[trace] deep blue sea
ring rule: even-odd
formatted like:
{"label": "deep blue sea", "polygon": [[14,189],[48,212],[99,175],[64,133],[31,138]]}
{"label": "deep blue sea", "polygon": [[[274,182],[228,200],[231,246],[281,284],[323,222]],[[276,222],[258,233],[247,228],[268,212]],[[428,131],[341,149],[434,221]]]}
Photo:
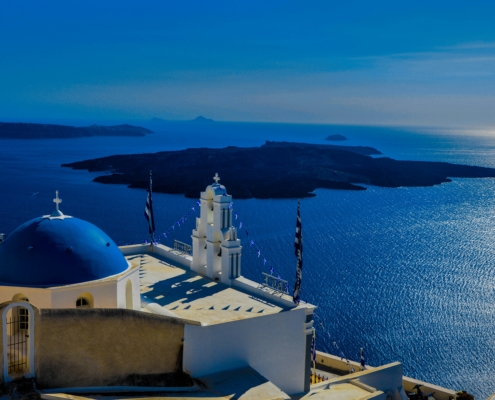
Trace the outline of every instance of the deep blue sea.
{"label": "deep blue sea", "polygon": [[[395,361],[402,361],[406,375],[457,390],[467,390],[482,399],[495,392],[495,226],[495,181],[491,179],[455,179],[450,183],[424,188],[386,188],[370,187],[365,191],[316,190],[317,197],[300,200],[304,240],[302,298],[316,305],[317,349],[336,354],[344,353],[348,359],[358,360],[360,347],[364,347],[368,365],[378,365]],[[104,185],[91,182],[96,174],[59,167],[63,163],[116,154],[145,153],[194,147],[257,146],[270,139],[324,144],[329,134],[341,134],[350,139],[343,145],[367,145],[379,149],[384,156],[400,159],[450,162],[495,167],[495,137],[445,131],[343,126],[236,123],[170,123],[152,125],[156,133],[147,137],[131,138],[94,138],[43,140],[0,140],[0,232],[8,233],[27,220],[53,211],[55,190],[59,190],[64,213],[92,222],[108,233],[118,245],[147,240],[147,226],[143,215],[146,193],[119,185]],[[243,244],[242,275],[256,281],[273,266],[276,274],[294,283],[296,262],[293,249],[297,200],[233,200],[237,226],[242,225],[240,237]],[[156,193],[153,197],[158,234],[175,225],[163,242],[171,246],[174,238],[189,243],[197,206],[194,199]],[[212,178],[217,170],[211,165]],[[197,187],[198,196],[205,188]],[[229,182],[221,180],[228,190]]]}

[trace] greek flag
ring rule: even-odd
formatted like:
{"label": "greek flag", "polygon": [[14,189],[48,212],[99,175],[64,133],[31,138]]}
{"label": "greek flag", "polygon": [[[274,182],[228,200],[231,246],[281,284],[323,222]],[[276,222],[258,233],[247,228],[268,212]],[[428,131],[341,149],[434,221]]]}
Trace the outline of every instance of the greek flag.
{"label": "greek flag", "polygon": [[293,298],[293,302],[297,305],[300,301],[300,291],[302,276],[302,252],[303,248],[302,241],[302,227],[300,213],[300,201],[298,200],[297,216],[296,225],[295,241],[294,245],[295,249],[295,254],[297,258],[296,280],[294,289]]}
{"label": "greek flag", "polygon": [[367,369],[365,367],[365,361],[364,352],[362,348],[360,350],[360,362],[363,370]]}
{"label": "greek flag", "polygon": [[153,211],[152,204],[152,174],[150,170],[150,182],[148,194],[144,213],[145,217],[148,222],[149,232],[151,239],[151,243],[155,242],[154,241],[154,237],[155,227]]}

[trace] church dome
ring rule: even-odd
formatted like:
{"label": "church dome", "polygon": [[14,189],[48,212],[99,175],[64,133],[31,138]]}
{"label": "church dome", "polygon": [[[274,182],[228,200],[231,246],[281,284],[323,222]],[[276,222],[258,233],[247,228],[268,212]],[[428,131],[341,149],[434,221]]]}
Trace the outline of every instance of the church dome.
{"label": "church dome", "polygon": [[206,191],[211,190],[215,196],[218,195],[223,195],[227,193],[226,189],[223,185],[217,184],[212,184],[207,187]]}
{"label": "church dome", "polygon": [[18,227],[0,246],[0,282],[9,285],[47,287],[74,284],[101,279],[123,272],[128,269],[128,263],[114,242],[101,230],[92,224],[83,220],[63,215],[58,209],[53,214],[33,219]]}

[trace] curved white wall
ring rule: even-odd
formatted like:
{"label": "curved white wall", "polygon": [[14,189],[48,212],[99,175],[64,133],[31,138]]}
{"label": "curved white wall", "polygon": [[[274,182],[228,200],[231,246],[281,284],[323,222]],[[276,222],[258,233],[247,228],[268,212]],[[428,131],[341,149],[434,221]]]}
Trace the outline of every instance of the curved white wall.
{"label": "curved white wall", "polygon": [[116,277],[98,281],[95,281],[72,285],[47,288],[38,288],[14,286],[0,286],[0,303],[13,300],[15,296],[22,294],[29,299],[29,302],[39,308],[76,308],[76,303],[77,299],[86,293],[91,294],[94,308],[126,308],[126,284],[129,279],[132,283],[133,307],[138,310],[140,309],[139,267],[135,267]]}

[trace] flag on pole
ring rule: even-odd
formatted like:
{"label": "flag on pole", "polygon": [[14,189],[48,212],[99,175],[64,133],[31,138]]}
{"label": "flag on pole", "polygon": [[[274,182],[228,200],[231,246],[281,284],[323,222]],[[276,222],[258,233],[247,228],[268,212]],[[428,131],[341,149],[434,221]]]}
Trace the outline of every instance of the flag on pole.
{"label": "flag on pole", "polygon": [[360,362],[362,367],[362,371],[363,370],[367,369],[365,367],[365,360],[363,348],[361,348],[360,351]]}
{"label": "flag on pole", "polygon": [[153,211],[152,204],[152,171],[150,171],[150,178],[149,189],[146,204],[144,213],[145,217],[148,222],[149,232],[151,239],[151,243],[155,242],[154,241],[154,237],[155,227]]}
{"label": "flag on pole", "polygon": [[302,241],[302,227],[300,213],[300,201],[298,200],[297,216],[296,225],[295,241],[294,245],[295,249],[295,254],[297,258],[296,279],[293,296],[293,302],[297,305],[300,301],[300,291],[302,276],[302,252],[303,248]]}

